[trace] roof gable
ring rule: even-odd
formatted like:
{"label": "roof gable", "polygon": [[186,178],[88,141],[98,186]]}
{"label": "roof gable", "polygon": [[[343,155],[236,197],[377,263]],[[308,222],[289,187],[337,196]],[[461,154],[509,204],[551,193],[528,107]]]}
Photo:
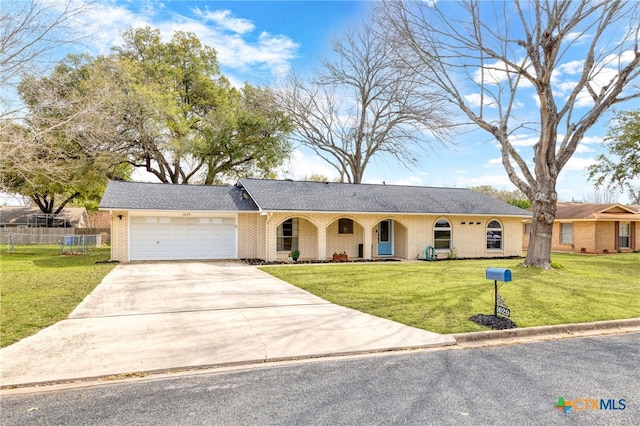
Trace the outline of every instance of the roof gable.
{"label": "roof gable", "polygon": [[597,219],[603,219],[607,218],[616,219],[628,217],[634,218],[639,214],[631,208],[617,203],[602,204],[582,203],[557,203],[556,219],[561,220],[574,219],[574,220]]}
{"label": "roof gable", "polygon": [[260,209],[266,211],[344,212],[371,213],[413,213],[516,216],[529,217],[532,213],[468,189],[389,185],[353,184],[329,182],[246,179],[238,180],[237,186],[244,188]]}

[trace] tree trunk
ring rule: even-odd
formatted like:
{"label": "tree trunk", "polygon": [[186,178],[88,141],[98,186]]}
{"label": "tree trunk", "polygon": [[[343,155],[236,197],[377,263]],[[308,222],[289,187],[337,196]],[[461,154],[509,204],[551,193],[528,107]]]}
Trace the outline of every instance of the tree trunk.
{"label": "tree trunk", "polygon": [[533,201],[533,210],[531,231],[526,259],[523,264],[525,266],[534,266],[546,269],[552,269],[551,264],[552,230],[556,212],[556,208],[557,195],[555,190],[537,192]]}

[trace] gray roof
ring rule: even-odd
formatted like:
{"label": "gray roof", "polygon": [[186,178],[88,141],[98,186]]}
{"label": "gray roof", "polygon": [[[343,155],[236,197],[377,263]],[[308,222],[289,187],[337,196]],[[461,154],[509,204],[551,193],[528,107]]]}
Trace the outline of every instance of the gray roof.
{"label": "gray roof", "polygon": [[376,213],[413,213],[511,216],[530,217],[530,212],[467,189],[388,185],[355,184],[278,180],[243,179],[234,186],[177,185],[112,181],[108,184],[100,205],[100,209],[147,210],[241,211],[343,212]]}
{"label": "gray roof", "polygon": [[104,210],[118,209],[129,210],[181,210],[204,211],[255,211],[259,209],[250,199],[243,198],[243,191],[235,186],[176,185],[172,184],[126,182],[122,181],[109,181],[99,207]]}
{"label": "gray roof", "polygon": [[527,211],[468,189],[389,185],[353,184],[328,182],[282,181],[251,179],[240,179],[237,184],[243,187],[262,210],[271,211],[343,212],[388,213],[419,213],[516,216],[530,217],[531,213]]}

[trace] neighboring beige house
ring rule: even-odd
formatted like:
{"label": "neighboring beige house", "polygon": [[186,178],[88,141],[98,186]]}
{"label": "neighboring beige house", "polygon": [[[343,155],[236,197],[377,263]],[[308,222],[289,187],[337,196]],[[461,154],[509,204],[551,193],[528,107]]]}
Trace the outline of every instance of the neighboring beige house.
{"label": "neighboring beige house", "polygon": [[[635,209],[619,204],[557,203],[557,210],[552,233],[552,251],[558,251],[584,253],[603,253],[630,252],[638,249],[638,243],[640,239],[640,213]],[[526,250],[529,242],[531,219],[524,220],[523,250]]]}
{"label": "neighboring beige house", "polygon": [[467,189],[291,181],[279,180],[240,179],[234,186],[209,186],[175,185],[113,181],[108,184],[100,206],[111,214],[112,240],[112,259],[124,262],[144,260],[211,259],[233,259],[250,258],[270,261],[286,260],[292,250],[300,250],[300,260],[329,260],[334,253],[346,252],[350,258],[371,259],[385,257],[408,259],[424,258],[426,247],[439,258],[454,255],[460,258],[508,257],[522,255],[522,219],[531,216],[529,212]]}

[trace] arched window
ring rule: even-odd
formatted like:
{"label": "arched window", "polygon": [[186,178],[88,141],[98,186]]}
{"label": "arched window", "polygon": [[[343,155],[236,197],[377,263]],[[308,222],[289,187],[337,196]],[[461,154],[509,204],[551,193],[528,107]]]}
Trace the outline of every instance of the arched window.
{"label": "arched window", "polygon": [[449,222],[445,219],[440,219],[435,223],[434,230],[434,249],[451,249],[451,226]]}
{"label": "arched window", "polygon": [[495,220],[488,222],[486,236],[487,234],[487,240],[486,245],[487,249],[502,249],[502,227],[500,223]]}
{"label": "arched window", "polygon": [[292,218],[285,221],[277,227],[277,251],[287,251],[298,250],[298,218]]}

